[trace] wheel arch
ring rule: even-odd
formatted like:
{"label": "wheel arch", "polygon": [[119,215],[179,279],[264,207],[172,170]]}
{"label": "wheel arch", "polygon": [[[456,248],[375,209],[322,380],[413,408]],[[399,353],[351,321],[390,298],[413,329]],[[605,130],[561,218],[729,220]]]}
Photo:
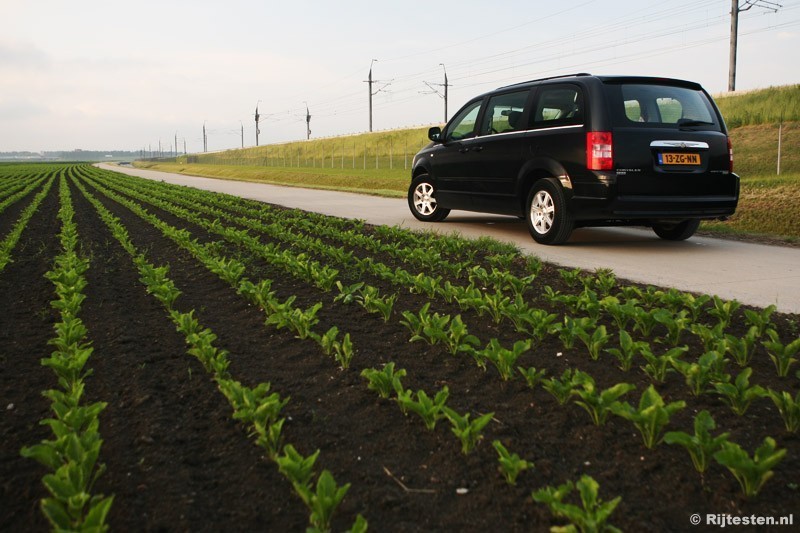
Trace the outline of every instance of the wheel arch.
{"label": "wheel arch", "polygon": [[516,186],[516,196],[520,213],[525,213],[527,197],[534,185],[541,179],[554,178],[559,182],[563,189],[567,198],[571,197],[572,182],[565,168],[560,164],[552,159],[540,158],[534,158],[524,165],[520,172]]}

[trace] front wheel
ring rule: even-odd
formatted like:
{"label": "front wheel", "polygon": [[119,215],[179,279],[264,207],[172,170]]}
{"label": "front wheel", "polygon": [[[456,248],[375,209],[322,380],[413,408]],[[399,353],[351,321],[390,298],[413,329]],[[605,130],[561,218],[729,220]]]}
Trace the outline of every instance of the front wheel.
{"label": "front wheel", "polygon": [[428,175],[423,174],[413,179],[408,191],[408,205],[413,215],[419,220],[429,222],[436,222],[444,220],[448,215],[451,210],[440,207],[437,202],[435,196],[435,189]]}
{"label": "front wheel", "polygon": [[690,238],[698,229],[700,221],[696,219],[689,219],[677,223],[667,224],[657,224],[653,225],[653,230],[661,239],[673,241],[681,241]]}
{"label": "front wheel", "polygon": [[547,178],[538,181],[531,190],[528,196],[526,204],[526,220],[530,234],[537,243],[555,245],[567,241],[574,227],[574,218],[567,208],[565,195],[560,184],[554,178]]}

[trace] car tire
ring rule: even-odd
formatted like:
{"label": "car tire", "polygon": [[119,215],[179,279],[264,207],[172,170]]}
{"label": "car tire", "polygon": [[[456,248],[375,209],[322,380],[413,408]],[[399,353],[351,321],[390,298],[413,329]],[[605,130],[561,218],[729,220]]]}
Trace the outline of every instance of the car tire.
{"label": "car tire", "polygon": [[677,223],[669,224],[657,224],[653,225],[653,230],[661,239],[673,241],[681,241],[690,238],[698,229],[700,221],[696,219],[689,219]]}
{"label": "car tire", "polygon": [[552,245],[560,244],[568,240],[574,227],[574,218],[568,209],[565,194],[559,182],[551,177],[537,181],[530,191],[526,203],[526,220],[530,234],[537,243]]}
{"label": "car tire", "polygon": [[431,180],[427,174],[422,174],[413,179],[408,191],[408,204],[411,211],[415,218],[422,221],[431,222],[436,222],[444,220],[451,210],[440,207],[437,203],[435,196],[435,188]]}

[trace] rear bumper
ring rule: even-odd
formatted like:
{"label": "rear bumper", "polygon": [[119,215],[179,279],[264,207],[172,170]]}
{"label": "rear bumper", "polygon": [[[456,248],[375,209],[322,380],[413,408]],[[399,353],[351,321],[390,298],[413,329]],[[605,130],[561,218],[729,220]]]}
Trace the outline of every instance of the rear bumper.
{"label": "rear bumper", "polygon": [[739,201],[739,176],[730,173],[725,180],[717,182],[717,188],[707,183],[703,190],[687,191],[672,191],[660,194],[619,194],[614,178],[605,177],[605,182],[574,188],[571,200],[572,212],[576,220],[619,220],[696,219],[714,219],[728,217],[734,214]]}

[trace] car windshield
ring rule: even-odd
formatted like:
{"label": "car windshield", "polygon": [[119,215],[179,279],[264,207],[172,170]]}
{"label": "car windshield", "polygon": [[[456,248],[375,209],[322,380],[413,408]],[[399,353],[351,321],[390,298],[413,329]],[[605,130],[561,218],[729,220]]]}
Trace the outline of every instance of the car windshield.
{"label": "car windshield", "polygon": [[619,97],[616,103],[614,115],[616,124],[620,126],[675,127],[686,128],[691,127],[710,128],[718,128],[716,115],[706,95],[701,91],[688,88],[668,85],[644,84],[624,84],[620,86]]}

